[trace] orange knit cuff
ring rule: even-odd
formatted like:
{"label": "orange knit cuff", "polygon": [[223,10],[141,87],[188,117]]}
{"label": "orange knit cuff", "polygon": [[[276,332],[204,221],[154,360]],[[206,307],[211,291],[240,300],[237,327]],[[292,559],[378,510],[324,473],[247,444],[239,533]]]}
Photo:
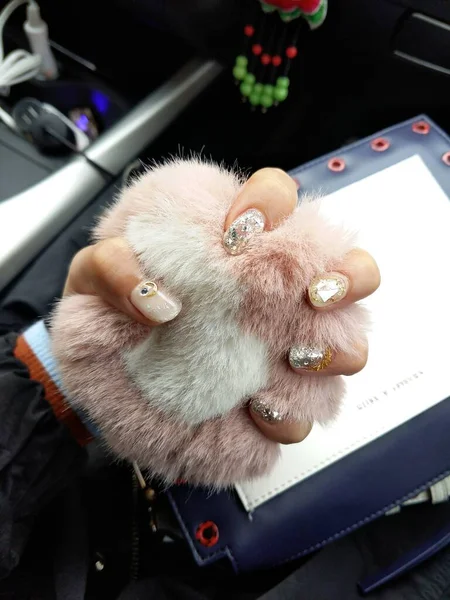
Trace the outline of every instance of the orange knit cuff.
{"label": "orange knit cuff", "polygon": [[64,397],[51,378],[22,335],[18,337],[14,352],[15,357],[27,366],[29,373],[31,379],[41,383],[45,391],[45,398],[51,406],[56,418],[66,426],[67,426],[74,438],[80,446],[84,446],[93,440],[93,437],[77,415],[66,401]]}

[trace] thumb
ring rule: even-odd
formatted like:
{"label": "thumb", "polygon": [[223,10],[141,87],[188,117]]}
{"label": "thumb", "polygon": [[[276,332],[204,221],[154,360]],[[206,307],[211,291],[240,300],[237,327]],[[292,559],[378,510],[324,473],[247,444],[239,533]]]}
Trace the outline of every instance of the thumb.
{"label": "thumb", "polygon": [[137,321],[150,326],[160,324],[174,319],[179,313],[181,309],[181,302],[166,291],[157,282],[149,281],[143,275],[136,257],[123,239],[119,238],[112,238],[82,249],[74,258],[70,267],[64,290],[64,295],[77,294],[87,294],[99,296],[106,302]]}

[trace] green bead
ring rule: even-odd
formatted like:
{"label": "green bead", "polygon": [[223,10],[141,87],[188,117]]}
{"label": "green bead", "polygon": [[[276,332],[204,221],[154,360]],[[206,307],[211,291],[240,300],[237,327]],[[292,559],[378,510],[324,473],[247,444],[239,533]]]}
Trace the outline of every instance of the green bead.
{"label": "green bead", "polygon": [[256,93],[252,92],[249,98],[250,103],[254,106],[255,106],[259,105],[260,101],[260,97],[261,98],[259,94],[254,94]]}
{"label": "green bead", "polygon": [[273,104],[273,99],[271,96],[264,94],[261,96],[260,103],[261,105],[266,108],[270,108]]}
{"label": "green bead", "polygon": [[244,78],[244,82],[253,85],[255,82],[255,76],[251,73],[247,73]]}
{"label": "green bead", "polygon": [[243,96],[248,97],[252,93],[253,87],[252,85],[245,82],[243,82],[240,86],[240,91]]}
{"label": "green bead", "polygon": [[237,66],[233,68],[233,76],[238,80],[243,80],[245,77],[247,72],[245,68],[246,67],[244,67]]}
{"label": "green bead", "polygon": [[263,94],[272,98],[274,90],[274,86],[272,85],[265,85],[263,90]]}
{"label": "green bead", "polygon": [[263,2],[261,2],[261,7],[263,11],[263,12],[270,13],[275,11],[277,9],[274,6],[266,4]]}
{"label": "green bead", "polygon": [[246,67],[248,63],[248,59],[244,56],[241,55],[236,58],[236,65],[242,67]]}
{"label": "green bead", "polygon": [[276,87],[274,91],[274,99],[279,102],[283,101],[287,98],[288,94],[288,89],[286,88]]}
{"label": "green bead", "polygon": [[305,15],[307,21],[313,25],[318,26],[322,23],[325,18],[326,14],[326,8],[325,4],[322,4],[316,13],[309,15]]}
{"label": "green bead", "polygon": [[278,88],[282,88],[286,89],[289,87],[290,81],[288,77],[279,77],[276,82],[276,87]]}
{"label": "green bead", "polygon": [[255,94],[261,95],[262,92],[264,87],[263,84],[259,83],[256,83],[253,89]]}
{"label": "green bead", "polygon": [[293,11],[281,11],[280,14],[280,18],[285,22],[289,22],[297,18],[301,15],[301,10],[297,8]]}

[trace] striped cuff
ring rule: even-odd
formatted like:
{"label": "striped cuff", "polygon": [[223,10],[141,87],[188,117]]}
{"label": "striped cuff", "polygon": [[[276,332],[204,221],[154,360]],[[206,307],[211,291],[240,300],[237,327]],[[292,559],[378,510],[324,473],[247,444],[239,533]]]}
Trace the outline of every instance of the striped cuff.
{"label": "striped cuff", "polygon": [[64,392],[61,378],[57,364],[52,354],[50,336],[43,320],[37,322],[26,330],[23,334],[25,340],[37,359],[39,360],[42,366],[62,395],[68,397]]}
{"label": "striped cuff", "polygon": [[94,438],[97,433],[85,416],[74,410],[65,392],[57,365],[51,351],[50,337],[43,321],[39,321],[28,329],[18,338],[14,352],[15,357],[28,367],[30,378],[42,384],[45,391],[45,397],[51,406],[56,418],[67,426],[75,439],[81,446],[85,446]]}

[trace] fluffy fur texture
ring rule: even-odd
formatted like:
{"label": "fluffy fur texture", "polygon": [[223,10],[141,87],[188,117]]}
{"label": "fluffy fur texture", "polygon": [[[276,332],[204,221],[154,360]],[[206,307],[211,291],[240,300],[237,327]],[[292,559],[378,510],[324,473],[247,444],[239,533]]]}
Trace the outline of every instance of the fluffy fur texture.
{"label": "fluffy fur texture", "polygon": [[323,348],[330,347],[333,352],[354,353],[359,344],[364,344],[367,316],[364,308],[359,305],[352,305],[344,309],[322,312],[313,309],[307,301],[307,290],[310,282],[316,275],[336,270],[346,253],[350,250],[353,236],[339,228],[329,227],[320,213],[320,201],[304,200],[300,207],[276,229],[258,238],[247,251],[233,260],[235,276],[244,292],[239,313],[241,329],[266,343],[269,353],[269,386],[256,395],[285,416],[292,419],[324,423],[336,417],[344,390],[343,379],[337,377],[321,379],[306,377],[301,378],[289,368],[286,358],[291,347],[295,345],[313,345]]}
{"label": "fluffy fur texture", "polygon": [[[104,304],[100,299],[88,296],[72,296],[61,301],[53,318],[52,336],[55,354],[59,357],[62,377],[76,405],[88,411],[92,421],[101,428],[104,441],[117,456],[136,461],[144,468],[148,468],[170,484],[179,477],[195,484],[206,484],[216,488],[229,485],[236,481],[262,474],[272,467],[278,456],[278,446],[262,436],[253,424],[246,410],[236,407],[223,418],[212,419],[194,427],[186,427],[186,424],[171,417],[161,410],[150,408],[146,400],[130,382],[124,367],[121,351],[134,345],[148,335],[148,327],[130,321],[127,317]],[[100,323],[94,332],[93,323]]]}
{"label": "fluffy fur texture", "polygon": [[290,370],[285,357],[293,344],[329,345],[336,351],[352,352],[364,333],[365,313],[359,305],[324,313],[315,312],[304,300],[308,284],[315,275],[335,269],[351,245],[351,237],[326,225],[321,216],[319,203],[305,203],[276,230],[258,235],[241,256],[229,257],[222,245],[224,218],[242,183],[236,175],[210,164],[193,161],[175,161],[148,172],[124,192],[117,202],[102,218],[95,231],[97,240],[121,235],[137,254],[146,277],[159,281],[183,302],[183,310],[175,320],[150,332],[91,296],[62,299],[53,318],[52,332],[55,354],[59,361],[64,383],[75,402],[84,409],[101,429],[106,443],[118,456],[133,460],[169,481],[181,476],[188,481],[220,487],[263,474],[275,464],[279,447],[262,436],[250,420],[245,405],[249,397],[260,397],[289,418],[326,422],[336,415],[344,388],[340,377],[301,377]]}

